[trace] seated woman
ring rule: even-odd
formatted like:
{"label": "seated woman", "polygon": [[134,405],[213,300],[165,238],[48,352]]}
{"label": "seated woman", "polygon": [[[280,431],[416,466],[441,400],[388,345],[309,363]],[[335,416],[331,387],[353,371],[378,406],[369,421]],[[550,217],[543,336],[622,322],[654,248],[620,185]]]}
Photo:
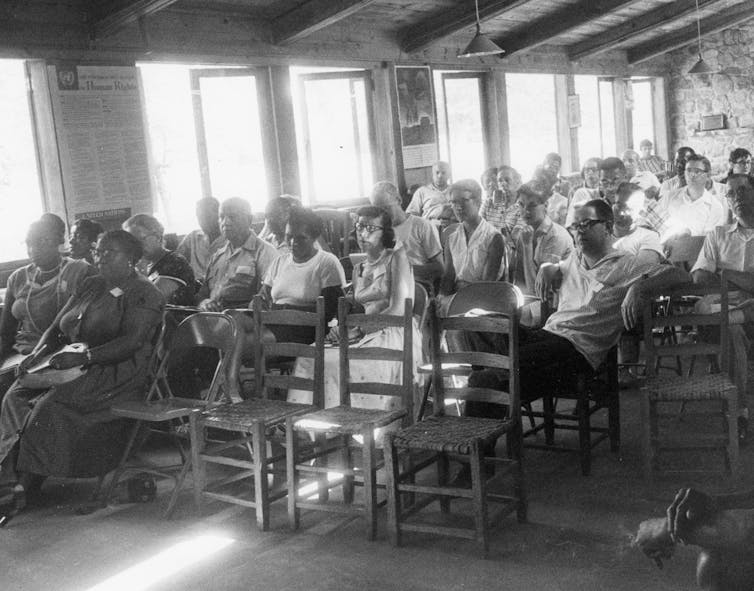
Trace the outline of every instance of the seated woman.
{"label": "seated woman", "polygon": [[681,489],[667,510],[666,517],[647,520],[640,524],[634,543],[661,568],[663,560],[671,558],[676,543],[695,545],[701,548],[697,561],[696,578],[700,588],[711,591],[749,591],[754,588],[754,510],[754,491],[711,496],[694,489]]}
{"label": "seated woman", "polygon": [[[147,386],[148,365],[152,350],[152,340],[161,321],[165,298],[150,282],[135,271],[135,265],[142,256],[141,243],[134,237],[121,229],[104,233],[95,252],[100,275],[85,279],[58,315],[30,356],[19,367],[19,378],[9,390],[0,407],[0,480],[5,486],[0,498],[5,501],[0,507],[0,521],[23,508],[26,488],[47,476],[89,477],[106,473],[117,464],[126,432],[124,425],[110,414],[111,404],[142,397]],[[21,384],[23,376],[42,356],[56,350],[60,333],[67,341],[85,343],[86,352],[57,352],[49,360],[51,368],[62,370],[83,366],[87,371],[72,381],[44,389],[32,389]]]}
{"label": "seated woman", "polygon": [[[59,247],[65,241],[59,225],[46,219],[33,222],[28,231],[26,239],[27,249],[31,263],[14,271],[8,280],[5,300],[0,321],[0,355],[7,365],[11,364],[9,359],[14,353],[25,355],[30,353],[68,300],[85,278],[96,273],[95,269],[82,260],[73,260],[61,255]],[[11,383],[9,382],[2,388],[3,393]]]}
{"label": "seated woman", "polygon": [[156,286],[165,297],[168,304],[184,306],[191,306],[195,305],[196,284],[193,270],[188,261],[180,254],[167,250],[163,244],[164,228],[160,222],[151,215],[143,214],[136,214],[123,223],[123,228],[138,239],[141,244],[143,252],[143,258],[147,265],[144,271],[149,280]]}
{"label": "seated woman", "polygon": [[468,284],[480,281],[496,281],[505,269],[500,269],[504,251],[504,240],[502,234],[491,224],[482,218],[479,212],[481,204],[481,187],[472,178],[455,182],[450,188],[449,195],[453,211],[459,223],[451,225],[443,231],[445,269],[440,286],[440,295],[449,296]]}
{"label": "seated woman", "polygon": [[72,226],[70,234],[70,255],[72,259],[82,259],[90,264],[94,264],[94,251],[98,239],[103,230],[100,224],[88,219],[80,219]]}
{"label": "seated woman", "polygon": [[[357,236],[361,249],[366,255],[366,259],[353,268],[353,304],[362,306],[367,314],[403,315],[405,298],[414,298],[414,280],[412,270],[405,253],[402,248],[394,249],[395,239],[390,214],[381,208],[371,206],[358,209]],[[401,382],[401,364],[397,362],[356,361],[350,364],[350,373],[354,381]],[[403,348],[403,333],[401,328],[392,327],[365,334],[359,330],[350,335],[353,341],[352,347],[384,347],[399,350]],[[325,354],[325,407],[339,405],[339,353],[337,348],[327,348]],[[354,394],[351,403],[357,407],[388,409],[397,406],[397,398]],[[422,363],[422,340],[418,325],[414,322],[413,345],[413,359],[415,366]],[[313,363],[311,359],[297,360],[295,375],[313,376]],[[290,401],[311,403],[311,392],[290,391],[289,396]],[[327,338],[333,343],[338,343],[338,332],[336,327]]]}
{"label": "seated woman", "polygon": [[[286,228],[286,235],[290,251],[278,257],[271,265],[263,281],[260,294],[268,307],[276,309],[291,309],[313,311],[318,297],[323,296],[325,300],[325,313],[328,321],[336,317],[338,299],[343,293],[345,278],[343,268],[335,255],[317,248],[316,243],[323,230],[323,223],[315,213],[308,209],[295,208],[290,211]],[[315,337],[312,327],[295,327],[281,326],[271,328],[271,334],[262,335],[262,338],[288,342],[311,343]],[[242,355],[244,359],[252,359],[255,325],[249,314],[233,314],[246,331],[246,341]]]}

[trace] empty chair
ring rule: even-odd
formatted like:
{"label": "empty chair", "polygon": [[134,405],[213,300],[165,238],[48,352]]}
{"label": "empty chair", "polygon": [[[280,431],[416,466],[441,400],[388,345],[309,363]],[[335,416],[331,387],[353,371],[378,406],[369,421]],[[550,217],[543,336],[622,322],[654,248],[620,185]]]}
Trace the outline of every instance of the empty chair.
{"label": "empty chair", "polygon": [[[255,359],[255,389],[253,397],[238,403],[224,404],[191,415],[190,420],[195,502],[199,508],[207,498],[255,508],[257,525],[263,530],[269,529],[270,503],[287,495],[286,487],[270,490],[268,479],[275,463],[282,463],[283,453],[267,455],[268,436],[273,428],[284,423],[287,418],[300,415],[322,405],[324,388],[324,356],[325,320],[324,297],[317,298],[316,312],[293,310],[265,310],[261,298],[257,295],[253,301],[253,311],[256,328]],[[314,344],[280,342],[266,338],[269,326],[282,327],[312,327],[315,332]],[[314,359],[314,372],[311,380],[280,372],[272,362],[289,357],[308,357]],[[293,387],[311,391],[313,404],[293,403],[271,397],[275,390],[286,391]],[[232,474],[210,481],[206,473],[207,464],[224,465],[226,471],[234,469]],[[207,428],[230,433],[230,441],[210,442],[207,437]]]}
{"label": "empty chair", "polygon": [[[298,529],[301,509],[357,514],[365,518],[367,539],[375,539],[377,523],[377,471],[381,464],[377,457],[379,430],[412,415],[413,387],[412,307],[410,299],[405,300],[403,316],[375,314],[349,314],[347,301],[341,297],[338,317],[340,338],[339,343],[340,377],[339,384],[340,404],[330,408],[314,411],[301,416],[288,418],[286,425],[289,521],[293,529]],[[367,332],[390,327],[398,328],[402,331],[403,347],[397,350],[374,346],[348,347],[348,327],[358,327]],[[401,383],[354,381],[350,361],[362,363],[387,361],[401,364]],[[300,452],[298,436],[300,432],[311,433],[320,442],[313,452],[306,454]],[[326,503],[328,496],[325,491],[343,484],[343,504]],[[310,501],[301,488],[310,482],[320,490],[319,502]],[[353,502],[353,487],[356,483],[363,486],[364,502],[356,506]],[[360,448],[361,462],[357,461],[351,448],[355,445]],[[328,472],[342,475],[336,481],[329,481]],[[380,404],[379,397],[393,399],[388,405]],[[388,380],[390,371],[383,376]]]}
{"label": "empty chair", "polygon": [[[430,312],[434,392],[433,414],[411,426],[386,435],[385,453],[388,495],[388,531],[393,545],[401,544],[404,532],[411,531],[434,533],[476,540],[485,555],[488,551],[490,522],[511,511],[516,511],[519,521],[526,521],[527,503],[523,479],[521,422],[518,357],[518,308],[514,305],[508,314],[496,313],[489,315],[439,318],[434,301]],[[440,340],[443,330],[483,332],[503,335],[508,341],[508,355],[495,354],[464,350],[448,353],[441,351]],[[413,516],[435,501],[439,501],[441,511],[448,514],[453,498],[470,499],[474,524],[471,528],[418,520]],[[467,386],[446,386],[451,379],[456,384],[458,368],[471,367],[507,371],[506,390],[479,387],[470,380]],[[445,401],[448,396],[456,399],[501,405],[500,419],[447,415]],[[458,460],[470,466],[471,488],[449,484],[449,459]],[[414,478],[419,471],[434,464],[437,470],[437,483],[417,483]],[[504,476],[510,476],[512,491],[508,494],[500,494],[489,489],[489,483]],[[488,455],[498,438],[506,435],[509,458],[499,458]],[[500,512],[490,521],[489,502],[500,502]],[[404,507],[402,493],[408,493],[409,505]],[[468,374],[464,370],[460,382]]]}

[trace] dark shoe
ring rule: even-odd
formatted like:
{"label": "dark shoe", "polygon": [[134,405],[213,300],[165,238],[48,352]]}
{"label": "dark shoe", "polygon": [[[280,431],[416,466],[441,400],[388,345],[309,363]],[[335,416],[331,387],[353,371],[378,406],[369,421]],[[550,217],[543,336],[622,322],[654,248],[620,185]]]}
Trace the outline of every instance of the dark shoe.
{"label": "dark shoe", "polygon": [[738,430],[738,436],[739,446],[745,446],[748,441],[748,419],[740,415],[737,420]]}
{"label": "dark shoe", "polygon": [[24,487],[19,484],[5,485],[0,490],[0,527],[5,527],[12,518],[25,508],[26,504]]}

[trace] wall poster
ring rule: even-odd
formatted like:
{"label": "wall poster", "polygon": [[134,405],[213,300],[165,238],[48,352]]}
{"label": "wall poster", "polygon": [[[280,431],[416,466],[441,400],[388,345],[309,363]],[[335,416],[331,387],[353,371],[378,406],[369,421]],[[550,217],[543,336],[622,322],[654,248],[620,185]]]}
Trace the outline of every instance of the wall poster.
{"label": "wall poster", "polygon": [[56,137],[58,142],[67,212],[70,221],[87,213],[128,209],[137,212],[153,213],[146,142],[142,112],[137,67],[107,66],[81,66],[74,64],[48,65],[48,77],[51,93]]}
{"label": "wall poster", "polygon": [[395,67],[404,169],[417,168],[431,166],[438,158],[437,124],[435,116],[431,72],[430,68],[426,66],[414,67],[399,66]]}

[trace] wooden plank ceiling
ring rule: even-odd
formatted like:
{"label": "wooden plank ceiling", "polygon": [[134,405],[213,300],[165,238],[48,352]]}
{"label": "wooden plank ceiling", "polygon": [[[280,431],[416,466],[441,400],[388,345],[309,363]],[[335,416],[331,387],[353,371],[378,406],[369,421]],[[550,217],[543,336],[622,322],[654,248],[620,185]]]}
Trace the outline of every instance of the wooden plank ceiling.
{"label": "wooden plank ceiling", "polygon": [[[201,14],[233,13],[245,15],[269,30],[274,45],[293,45],[318,31],[327,34],[327,28],[335,25],[373,28],[394,39],[397,46],[407,54],[415,54],[451,38],[472,37],[475,30],[474,0],[103,0],[91,3],[89,19],[93,39],[104,39],[130,24],[150,18],[161,11],[179,9]],[[696,13],[694,0],[478,0],[482,31],[507,51],[503,57],[545,46],[560,48],[573,62],[611,50],[625,51],[629,63],[639,63],[672,50],[694,43],[696,39]],[[754,18],[754,0],[699,0],[702,34],[711,34]]]}

